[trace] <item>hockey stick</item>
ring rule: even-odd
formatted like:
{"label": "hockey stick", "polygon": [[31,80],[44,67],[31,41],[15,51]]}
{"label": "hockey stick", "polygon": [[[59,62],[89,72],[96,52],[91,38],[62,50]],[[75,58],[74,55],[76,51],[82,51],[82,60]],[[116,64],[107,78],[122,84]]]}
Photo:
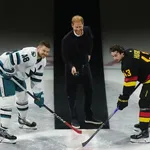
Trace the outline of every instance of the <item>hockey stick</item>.
{"label": "hockey stick", "polygon": [[[120,108],[116,108],[113,113],[109,116],[107,120],[103,123],[101,125],[92,135],[88,140],[82,143],[82,147],[85,147],[92,139],[103,127],[112,117],[119,109]],[[137,83],[139,84],[135,87],[133,92],[132,93],[138,88],[141,83]]]}
{"label": "hockey stick", "polygon": [[88,140],[82,143],[82,145],[83,147],[87,145],[91,140],[99,131],[99,130],[103,128],[103,127],[111,118],[119,109],[117,107],[114,111],[105,122],[100,125],[100,126]]}
{"label": "hockey stick", "polygon": [[[44,107],[50,112],[58,119],[62,122],[67,126],[79,134],[82,134],[82,131],[78,129],[77,129],[72,126],[67,122],[65,121],[53,111],[48,107],[44,104],[43,107]],[[23,90],[30,95],[33,99],[38,100],[35,96],[28,91],[20,84],[12,77],[11,80]]]}

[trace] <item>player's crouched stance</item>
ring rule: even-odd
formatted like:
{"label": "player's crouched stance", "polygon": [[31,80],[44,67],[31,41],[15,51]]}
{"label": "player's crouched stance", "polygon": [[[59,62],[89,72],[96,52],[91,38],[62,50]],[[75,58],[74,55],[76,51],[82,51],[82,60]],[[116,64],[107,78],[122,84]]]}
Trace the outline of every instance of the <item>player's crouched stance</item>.
{"label": "player's crouched stance", "polygon": [[114,46],[110,47],[110,52],[112,56],[116,62],[121,62],[121,68],[122,72],[124,75],[124,82],[122,94],[118,97],[117,107],[121,110],[128,106],[128,101],[131,95],[135,89],[137,81],[141,83],[142,85],[141,91],[139,97],[140,97],[139,104],[139,124],[134,126],[137,128],[137,127],[141,130],[138,133],[130,136],[130,141],[136,143],[149,143],[150,141],[148,129],[149,128],[150,116],[150,64],[149,57],[150,59],[150,54],[140,51],[136,49],[129,49],[125,50],[122,46],[118,45],[112,45]]}
{"label": "player's crouched stance", "polygon": [[28,103],[28,96],[26,92],[24,91],[14,83],[11,79],[12,77],[20,84],[26,89],[26,85],[25,80],[26,79],[30,77],[31,84],[31,88],[35,96],[38,100],[35,100],[34,103],[41,108],[43,106],[44,102],[44,95],[42,87],[42,80],[44,69],[46,65],[46,58],[44,57],[47,57],[50,50],[50,48],[49,44],[43,41],[39,43],[39,44],[36,48],[34,47],[30,47],[22,48],[24,49],[18,51],[10,52],[3,53],[0,57],[0,142],[11,143],[16,143],[17,139],[17,137],[16,136],[9,133],[9,127],[11,119],[12,113],[12,109],[16,99],[16,104],[18,111],[18,120],[19,126],[20,128],[37,129],[37,127],[36,123],[31,121],[27,119]]}

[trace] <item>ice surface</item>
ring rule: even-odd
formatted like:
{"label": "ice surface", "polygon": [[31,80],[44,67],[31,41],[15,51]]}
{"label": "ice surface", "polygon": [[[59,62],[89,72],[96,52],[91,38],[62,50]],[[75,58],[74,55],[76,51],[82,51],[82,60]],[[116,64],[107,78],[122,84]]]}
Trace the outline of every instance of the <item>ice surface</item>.
{"label": "ice surface", "polygon": [[[96,136],[83,148],[80,144],[85,141],[94,133],[95,129],[89,130],[84,130],[82,135],[78,134],[71,130],[54,130],[54,119],[53,115],[43,108],[39,108],[33,104],[33,101],[30,97],[30,107],[28,115],[30,119],[36,121],[38,125],[38,130],[32,131],[19,129],[17,123],[17,112],[15,107],[13,110],[12,125],[11,130],[18,138],[17,144],[8,144],[0,143],[0,150],[142,150],[146,150],[150,149],[150,144],[134,144],[129,142],[130,135],[134,133],[133,130],[133,125],[138,122],[138,95],[140,90],[140,86],[131,97],[129,102],[129,106],[125,109],[123,111],[119,111],[114,115],[110,121],[110,129],[104,129],[100,130]],[[105,71],[106,91],[108,107],[109,115],[116,109],[116,104],[118,95],[122,92],[122,86],[123,76],[119,70],[110,69],[106,69]],[[52,77],[53,71],[46,71],[44,83],[45,97],[45,102],[50,108],[54,109],[53,100],[53,82]]]}

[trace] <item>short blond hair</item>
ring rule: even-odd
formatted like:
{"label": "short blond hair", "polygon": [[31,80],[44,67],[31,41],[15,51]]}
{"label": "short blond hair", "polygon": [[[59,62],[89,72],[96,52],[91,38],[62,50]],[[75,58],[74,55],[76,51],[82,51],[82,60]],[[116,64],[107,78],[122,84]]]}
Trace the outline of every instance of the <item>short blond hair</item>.
{"label": "short blond hair", "polygon": [[80,22],[84,23],[84,21],[83,17],[79,15],[74,15],[76,16],[73,16],[71,21],[72,23],[82,21]]}

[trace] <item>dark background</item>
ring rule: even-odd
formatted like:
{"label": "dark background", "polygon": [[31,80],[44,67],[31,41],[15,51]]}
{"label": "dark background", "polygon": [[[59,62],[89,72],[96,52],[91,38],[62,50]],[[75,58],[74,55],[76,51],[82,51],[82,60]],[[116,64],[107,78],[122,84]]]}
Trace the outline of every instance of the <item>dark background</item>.
{"label": "dark background", "polygon": [[51,44],[52,49],[51,53],[52,55],[53,47],[53,6],[53,1],[44,0],[40,1],[32,0],[15,0],[11,1],[7,0],[1,0],[0,3],[0,51],[2,52],[15,49],[20,49],[26,46],[36,46],[40,40],[49,40]]}
{"label": "dark background", "polygon": [[[101,36],[100,15],[99,2],[98,0],[90,1],[74,1],[76,2],[68,1],[60,1],[56,0],[55,3],[55,13],[54,22],[55,26],[54,45],[55,49],[54,58],[54,103],[55,111],[62,116],[65,120],[70,121],[70,117],[69,112],[68,103],[65,91],[64,65],[61,54],[61,41],[63,37],[68,32],[72,29],[71,26],[71,18],[75,15],[82,15],[85,21],[85,25],[89,25],[90,26],[94,36],[94,46],[91,60],[90,65],[91,63],[91,68],[94,80],[94,86],[93,103],[92,108],[94,113],[97,118],[103,121],[107,120],[107,110],[106,99],[105,90],[104,77],[103,66],[102,53]],[[78,92],[77,103],[77,107],[79,116],[79,120],[81,124],[81,128],[98,128],[95,126],[89,126],[85,125],[83,121],[84,121],[83,105],[84,101],[83,100],[83,92],[81,88],[79,88]],[[55,128],[57,129],[66,128],[60,121],[56,119],[55,122]]]}
{"label": "dark background", "polygon": [[144,1],[128,0],[112,0],[114,1],[106,0],[100,0],[101,23],[102,35],[103,56],[104,64],[105,64],[112,60],[108,52],[110,46],[114,44],[118,44],[122,45],[126,48],[134,48],[150,52],[150,20],[150,16],[149,1],[145,0]]}

